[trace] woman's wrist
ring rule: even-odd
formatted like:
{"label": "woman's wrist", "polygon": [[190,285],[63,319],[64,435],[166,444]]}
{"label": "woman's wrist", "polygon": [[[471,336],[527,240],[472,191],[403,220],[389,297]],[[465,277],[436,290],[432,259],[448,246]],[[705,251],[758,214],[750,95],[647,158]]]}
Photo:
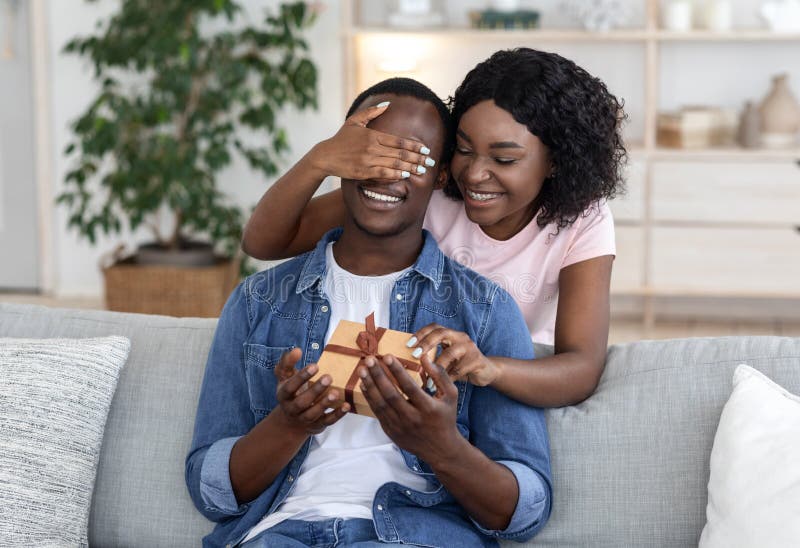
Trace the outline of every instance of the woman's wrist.
{"label": "woman's wrist", "polygon": [[325,153],[325,145],[326,141],[321,141],[313,146],[311,149],[300,161],[312,176],[314,180],[321,182],[328,176],[336,174],[331,172],[331,168],[328,162],[328,154]]}

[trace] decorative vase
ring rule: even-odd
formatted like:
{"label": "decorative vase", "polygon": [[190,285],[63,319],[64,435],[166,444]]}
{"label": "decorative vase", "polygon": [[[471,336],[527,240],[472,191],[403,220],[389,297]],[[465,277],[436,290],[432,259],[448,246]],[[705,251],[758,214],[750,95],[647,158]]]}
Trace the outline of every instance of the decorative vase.
{"label": "decorative vase", "polygon": [[669,0],[663,7],[663,27],[669,31],[680,32],[688,32],[692,29],[693,6],[692,2],[688,0]]}
{"label": "decorative vase", "polygon": [[703,13],[703,19],[706,29],[716,32],[722,32],[729,31],[732,26],[732,8],[730,0],[706,0],[702,7]]}
{"label": "decorative vase", "polygon": [[787,73],[774,76],[772,88],[760,105],[762,140],[765,147],[774,148],[793,146],[796,142],[797,133],[800,128],[800,105],[789,89]]}
{"label": "decorative vase", "polygon": [[800,0],[772,0],[762,4],[760,11],[762,16],[766,21],[771,31],[785,33],[800,32]]}
{"label": "decorative vase", "polygon": [[738,141],[741,146],[745,148],[757,148],[761,146],[761,141],[760,128],[761,120],[759,111],[752,101],[747,101],[740,117],[738,132]]}

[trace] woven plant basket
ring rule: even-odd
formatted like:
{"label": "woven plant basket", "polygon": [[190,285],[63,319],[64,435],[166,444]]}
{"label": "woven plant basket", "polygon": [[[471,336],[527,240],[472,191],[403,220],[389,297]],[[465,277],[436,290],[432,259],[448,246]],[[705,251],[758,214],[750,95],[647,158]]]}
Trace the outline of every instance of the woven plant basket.
{"label": "woven plant basket", "polygon": [[113,263],[104,269],[106,306],[108,310],[185,317],[218,317],[228,297],[239,281],[239,259],[219,259],[215,265],[202,267],[187,267],[156,265],[138,265],[131,258]]}

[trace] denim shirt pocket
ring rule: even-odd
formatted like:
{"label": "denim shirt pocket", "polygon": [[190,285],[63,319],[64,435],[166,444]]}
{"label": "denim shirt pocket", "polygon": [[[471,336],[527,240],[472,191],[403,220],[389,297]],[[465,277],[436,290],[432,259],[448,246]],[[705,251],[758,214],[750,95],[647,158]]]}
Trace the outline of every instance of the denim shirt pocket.
{"label": "denim shirt pocket", "polygon": [[245,369],[251,410],[258,420],[267,415],[276,405],[276,391],[277,381],[274,370],[282,354],[293,347],[273,347],[257,344],[244,344],[245,358]]}

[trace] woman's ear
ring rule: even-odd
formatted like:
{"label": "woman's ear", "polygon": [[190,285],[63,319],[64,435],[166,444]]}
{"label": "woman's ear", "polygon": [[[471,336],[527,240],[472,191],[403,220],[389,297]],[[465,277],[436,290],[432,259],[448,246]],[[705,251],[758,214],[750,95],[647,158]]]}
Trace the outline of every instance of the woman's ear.
{"label": "woman's ear", "polygon": [[448,181],[449,175],[449,165],[441,165],[434,184],[434,190],[439,190],[443,189],[446,185]]}

